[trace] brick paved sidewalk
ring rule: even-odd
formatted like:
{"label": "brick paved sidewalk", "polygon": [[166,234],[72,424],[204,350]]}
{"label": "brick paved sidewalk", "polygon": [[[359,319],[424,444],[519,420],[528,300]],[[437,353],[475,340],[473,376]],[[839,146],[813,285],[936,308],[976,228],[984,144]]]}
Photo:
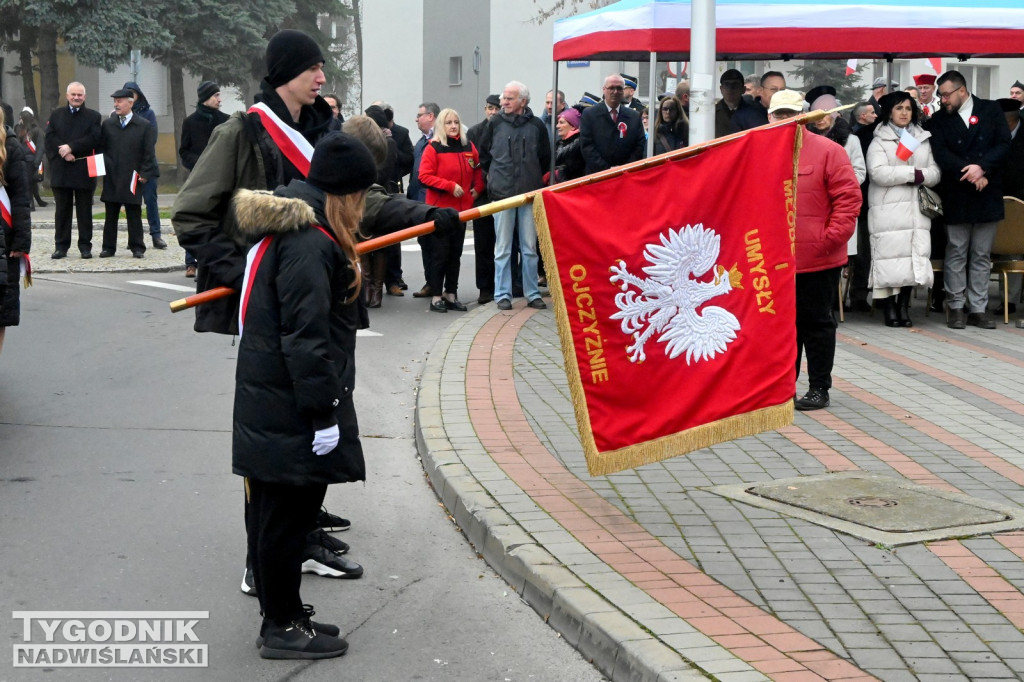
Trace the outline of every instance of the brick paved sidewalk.
{"label": "brick paved sidewalk", "polygon": [[859,469],[1019,508],[1024,502],[1024,408],[1017,399],[1024,374],[1024,333],[1010,325],[994,330],[948,331],[939,317],[925,318],[917,301],[914,329],[886,329],[879,318],[850,314],[840,331],[831,409],[798,415],[793,426],[614,475],[589,477],[579,443],[552,312],[517,308],[505,314],[488,305],[456,320],[436,345],[424,374],[417,409],[417,439],[431,483],[472,543],[533,607],[612,679],[677,680],[991,680],[1024,678],[1024,532],[1013,532],[892,547],[879,546],[795,517],[737,502],[711,492],[709,488]]}

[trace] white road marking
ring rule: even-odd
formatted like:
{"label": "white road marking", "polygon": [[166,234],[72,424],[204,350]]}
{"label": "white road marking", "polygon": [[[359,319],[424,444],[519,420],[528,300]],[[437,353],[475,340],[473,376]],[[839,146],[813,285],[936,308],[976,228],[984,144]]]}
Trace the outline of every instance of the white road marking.
{"label": "white road marking", "polygon": [[195,293],[196,291],[195,285],[189,286],[167,283],[149,280],[133,280],[128,282],[129,284],[133,284],[171,290],[181,292]]}
{"label": "white road marking", "polygon": [[[420,252],[421,248],[419,244],[416,240],[409,239],[401,243],[401,250],[404,252]],[[474,240],[471,238],[467,238],[464,242],[464,255],[468,255],[466,249],[471,257],[473,253]]]}
{"label": "white road marking", "polygon": [[379,337],[384,336],[380,333],[376,332],[366,329],[357,329],[357,337],[361,336],[366,337]]}

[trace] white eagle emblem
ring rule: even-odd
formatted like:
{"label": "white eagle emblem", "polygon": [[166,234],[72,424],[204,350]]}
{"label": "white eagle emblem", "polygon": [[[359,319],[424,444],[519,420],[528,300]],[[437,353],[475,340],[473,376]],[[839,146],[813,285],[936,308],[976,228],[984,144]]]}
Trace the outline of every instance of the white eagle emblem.
{"label": "white eagle emblem", "polygon": [[[721,265],[716,265],[720,247],[720,236],[699,224],[685,226],[676,231],[671,229],[660,237],[661,244],[649,244],[644,253],[650,265],[642,269],[649,277],[645,279],[629,273],[623,260],[611,268],[611,282],[620,284],[623,293],[617,294],[615,300],[619,311],[610,317],[621,321],[622,332],[633,337],[633,341],[626,349],[631,362],[642,362],[647,358],[643,346],[656,334],[661,333],[658,340],[666,343],[665,353],[671,360],[685,352],[686,362],[690,365],[691,359],[708,360],[725,351],[728,344],[736,338],[740,325],[736,317],[724,308],[712,305],[697,309],[714,297],[729,293],[734,288],[741,288],[741,275],[734,264],[728,271]],[[712,281],[701,281],[697,279],[710,270],[714,268]],[[640,292],[630,291],[630,286],[636,287]]]}

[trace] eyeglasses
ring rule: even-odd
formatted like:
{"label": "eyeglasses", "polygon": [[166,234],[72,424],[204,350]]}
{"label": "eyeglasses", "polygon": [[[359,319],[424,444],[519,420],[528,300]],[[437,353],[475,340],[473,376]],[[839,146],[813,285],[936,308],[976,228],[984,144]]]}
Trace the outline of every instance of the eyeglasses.
{"label": "eyeglasses", "polygon": [[937,93],[942,100],[948,99],[955,93],[959,90],[965,86],[959,86],[954,89],[944,93],[940,91]]}
{"label": "eyeglasses", "polygon": [[605,90],[616,91],[623,91],[625,87],[621,86],[605,86],[604,88]]}

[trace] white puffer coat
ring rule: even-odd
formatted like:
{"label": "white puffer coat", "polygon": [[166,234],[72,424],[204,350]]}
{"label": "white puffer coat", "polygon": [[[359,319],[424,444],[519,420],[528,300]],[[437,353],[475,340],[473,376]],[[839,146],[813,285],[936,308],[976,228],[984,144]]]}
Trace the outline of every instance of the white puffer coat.
{"label": "white puffer coat", "polygon": [[868,223],[870,236],[871,266],[869,285],[874,288],[899,287],[914,285],[932,286],[933,280],[931,264],[930,220],[920,212],[917,187],[914,183],[915,169],[922,171],[925,186],[934,187],[940,180],[940,170],[933,157],[929,140],[931,134],[912,123],[908,129],[921,144],[908,161],[902,161],[896,155],[898,136],[890,125],[881,124],[875,130],[874,137],[868,148],[866,161],[870,180],[868,191]]}

